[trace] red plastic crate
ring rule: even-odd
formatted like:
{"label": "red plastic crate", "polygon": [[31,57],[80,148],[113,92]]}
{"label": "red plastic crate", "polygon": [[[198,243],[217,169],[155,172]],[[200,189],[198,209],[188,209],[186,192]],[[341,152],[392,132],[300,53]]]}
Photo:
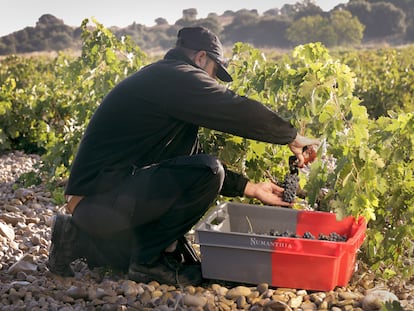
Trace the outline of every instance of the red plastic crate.
{"label": "red plastic crate", "polygon": [[[200,245],[202,271],[204,278],[256,284],[264,282],[277,287],[285,287],[327,291],[333,289],[337,286],[346,286],[354,271],[357,251],[365,240],[366,222],[362,217],[357,221],[351,216],[337,222],[335,214],[322,212],[301,211],[278,207],[233,203],[227,202],[212,209],[209,213],[196,227],[197,240]],[[302,236],[307,230],[317,237],[319,233],[327,234],[334,232],[342,235],[346,234],[348,238],[346,242],[335,242],[297,238],[275,237],[268,234],[272,228],[281,232],[288,231]]]}

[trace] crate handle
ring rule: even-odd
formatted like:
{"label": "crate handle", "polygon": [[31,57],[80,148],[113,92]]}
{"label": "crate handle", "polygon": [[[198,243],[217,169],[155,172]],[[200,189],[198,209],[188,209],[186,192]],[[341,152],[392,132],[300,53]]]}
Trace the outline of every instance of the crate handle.
{"label": "crate handle", "polygon": [[226,215],[227,215],[226,211],[224,208],[220,208],[215,210],[214,210],[206,216],[205,224],[205,228],[209,230],[217,230],[217,227],[221,225],[224,221],[226,219]]}

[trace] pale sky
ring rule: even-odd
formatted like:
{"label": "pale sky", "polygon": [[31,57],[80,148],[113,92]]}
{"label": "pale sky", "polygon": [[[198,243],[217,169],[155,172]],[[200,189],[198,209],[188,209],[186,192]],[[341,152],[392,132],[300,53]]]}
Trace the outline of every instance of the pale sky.
{"label": "pale sky", "polygon": [[[257,9],[260,14],[272,8],[280,8],[285,4],[293,4],[299,1],[293,0],[205,0],[201,1],[179,0],[149,0],[145,1],[135,0],[64,0],[2,0],[0,12],[0,37],[22,29],[28,26],[34,27],[39,18],[44,14],[52,14],[57,18],[63,20],[65,24],[72,26],[80,26],[84,18],[94,17],[106,27],[114,26],[125,27],[134,22],[152,27],[155,24],[154,20],[159,17],[165,18],[171,25],[182,16],[183,9],[196,8],[198,13],[197,18],[205,18],[210,13],[222,14],[227,10],[236,11],[242,9]],[[315,0],[316,4],[327,12],[339,3],[347,3],[347,0]]]}

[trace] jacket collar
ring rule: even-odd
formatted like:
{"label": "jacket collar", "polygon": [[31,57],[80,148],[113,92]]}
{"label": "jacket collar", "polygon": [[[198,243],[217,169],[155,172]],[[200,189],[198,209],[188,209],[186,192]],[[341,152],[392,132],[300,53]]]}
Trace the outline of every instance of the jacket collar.
{"label": "jacket collar", "polygon": [[169,50],[164,57],[164,59],[168,60],[169,59],[173,59],[183,61],[189,64],[198,68],[201,68],[195,64],[187,55],[178,48],[174,48],[170,50]]}

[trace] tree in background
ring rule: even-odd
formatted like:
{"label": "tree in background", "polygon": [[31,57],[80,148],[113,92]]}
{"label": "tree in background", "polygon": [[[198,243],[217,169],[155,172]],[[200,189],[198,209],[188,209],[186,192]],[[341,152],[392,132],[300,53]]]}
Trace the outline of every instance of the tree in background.
{"label": "tree in background", "polygon": [[196,8],[188,8],[190,9],[185,9],[182,11],[183,15],[183,19],[191,21],[192,19],[193,21],[197,19],[198,12]]}
{"label": "tree in background", "polygon": [[291,23],[291,21],[283,16],[276,17],[272,17],[268,16],[260,19],[255,28],[255,34],[254,38],[251,43],[255,46],[260,47],[292,47],[291,42],[289,42],[285,35],[287,30]]}
{"label": "tree in background", "polygon": [[400,9],[405,13],[406,17],[405,21],[406,25],[406,31],[404,39],[409,42],[413,42],[414,40],[414,1],[412,0],[394,0],[390,1],[378,0],[365,0],[368,2],[373,4],[375,3],[384,2],[393,4],[396,7]]}
{"label": "tree in background", "polygon": [[380,2],[372,5],[371,14],[371,18],[376,21],[382,20],[383,22],[379,23],[375,23],[376,25],[374,34],[379,38],[385,39],[388,37],[400,37],[405,35],[406,26],[405,21],[405,13],[400,9],[396,7],[390,3]]}
{"label": "tree in background", "polygon": [[[237,42],[243,42],[251,44],[258,47],[289,47],[290,43],[285,36],[286,30],[291,22],[289,18],[280,14],[278,9],[269,10],[264,12],[263,16],[259,16],[257,10],[251,10],[243,9],[234,13],[226,12],[225,19],[228,23],[223,28],[223,30],[220,36],[225,45],[232,45]],[[223,20],[224,13],[220,19]]]}
{"label": "tree in background", "polygon": [[327,17],[319,15],[309,16],[303,17],[293,22],[287,30],[287,38],[295,44],[303,44],[311,42],[320,42],[329,47],[341,45],[354,45],[360,43],[363,35],[363,31],[364,27],[357,18],[353,17],[349,11],[341,10],[335,10]]}
{"label": "tree in background", "polygon": [[390,2],[386,2],[384,1],[372,4],[363,0],[352,0],[347,4],[341,5],[340,7],[350,11],[352,15],[358,17],[361,23],[365,25],[364,41],[383,41],[401,39],[405,38],[406,25],[405,20],[406,16],[402,9],[398,8]]}
{"label": "tree in background", "polygon": [[330,23],[336,34],[337,38],[337,45],[343,46],[360,44],[362,39],[365,26],[359,22],[358,18],[353,16],[349,11],[345,10],[333,10],[330,14]]}
{"label": "tree in background", "polygon": [[293,16],[294,20],[297,20],[303,17],[309,16],[322,15],[323,15],[323,11],[320,7],[315,4],[315,1],[311,0],[304,0],[301,2],[297,2],[297,3],[293,5]]}
{"label": "tree in background", "polygon": [[18,45],[18,44],[14,35],[12,33],[11,35],[5,36],[1,38],[0,45],[0,55],[14,54],[17,52],[16,45]]}
{"label": "tree in background", "polygon": [[287,36],[288,40],[295,44],[305,44],[311,42],[321,42],[328,47],[337,45],[338,39],[333,29],[329,23],[329,19],[316,14],[315,16],[309,16],[303,17],[293,22],[287,30]]}
{"label": "tree in background", "polygon": [[27,27],[20,31],[1,38],[0,43],[0,54],[24,53],[38,51],[50,51],[63,50],[71,48],[79,48],[80,44],[79,37],[72,27],[65,25],[63,21],[49,14],[45,14],[40,17],[35,27]]}
{"label": "tree in background", "polygon": [[[175,23],[176,29],[183,27],[197,26],[201,26],[205,27],[209,29],[215,33],[220,33],[222,29],[222,27],[219,22],[216,16],[217,15],[211,15],[211,14],[206,18],[201,19],[197,19],[197,13],[198,15],[197,9],[193,8],[191,9],[187,9],[182,11],[183,15],[181,19],[177,20]],[[174,34],[174,40],[175,38],[175,34]]]}
{"label": "tree in background", "polygon": [[146,31],[144,25],[138,24],[134,21],[132,24],[122,29],[116,29],[112,28],[111,30],[117,37],[128,36],[130,37],[133,42],[137,43],[140,47],[144,48],[148,47],[146,39],[148,39],[145,35]]}
{"label": "tree in background", "polygon": [[168,21],[164,18],[160,17],[156,19],[155,18],[155,22],[157,26],[166,25],[168,25]]}
{"label": "tree in background", "polygon": [[244,9],[238,11],[234,13],[232,22],[224,27],[222,34],[222,39],[223,43],[228,44],[232,44],[236,42],[241,41],[248,43],[252,43],[254,41],[255,37],[254,31],[251,30],[256,26],[260,19],[259,15],[257,10],[250,10]]}

